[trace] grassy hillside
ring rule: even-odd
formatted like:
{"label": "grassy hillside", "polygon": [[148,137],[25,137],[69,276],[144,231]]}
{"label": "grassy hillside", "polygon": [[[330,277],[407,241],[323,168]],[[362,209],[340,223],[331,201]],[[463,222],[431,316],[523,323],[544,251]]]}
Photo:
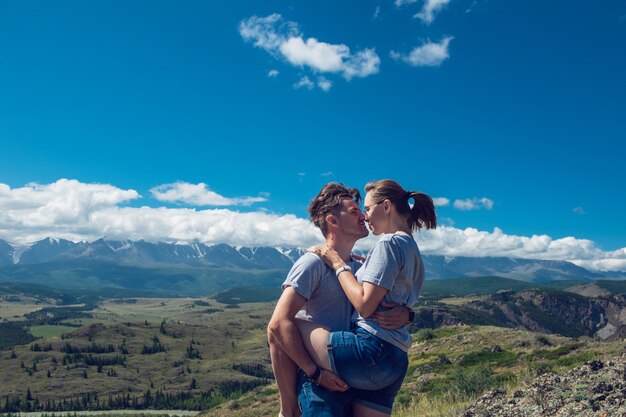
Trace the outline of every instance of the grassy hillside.
{"label": "grassy hillside", "polygon": [[[49,400],[87,401],[86,409],[109,408],[112,400],[127,396],[132,399],[129,407],[119,404],[123,408],[133,408],[132,402],[145,403],[147,394],[158,409],[157,396],[179,396],[182,392],[187,398],[178,398],[174,408],[204,408],[257,386],[267,384],[271,375],[265,333],[265,328],[272,306],[268,304],[225,305],[209,299],[117,299],[106,301],[89,313],[88,317],[72,318],[61,324],[83,325],[79,328],[67,326],[33,326],[31,331],[44,337],[0,352],[0,384],[3,398],[33,398],[32,403],[47,404]],[[161,399],[164,406],[167,399]]]}
{"label": "grassy hillside", "polygon": [[[270,300],[279,296],[276,288],[242,288],[225,291],[210,298],[100,298],[106,292],[115,293],[119,289],[104,289],[97,292],[63,294],[47,288],[19,285],[0,285],[0,313],[7,321],[0,324],[0,365],[1,407],[13,406],[50,409],[61,406],[65,410],[120,408],[166,408],[209,409],[205,416],[269,416],[278,413],[277,388],[272,384],[265,329],[274,306],[272,302],[252,303],[248,301]],[[410,369],[398,398],[395,416],[451,416],[460,411],[485,390],[502,386],[511,389],[522,385],[543,372],[564,370],[593,358],[619,355],[623,349],[621,342],[599,342],[585,337],[573,338],[535,333],[520,329],[462,325],[446,326],[431,330],[423,313],[437,311],[440,327],[454,313],[461,314],[464,323],[511,325],[511,317],[525,318],[561,330],[565,322],[554,317],[573,319],[572,312],[590,310],[594,318],[600,310],[588,308],[589,298],[548,288],[527,290],[524,283],[495,277],[463,280],[464,284],[454,285],[453,281],[427,282],[419,311],[421,328],[413,327],[414,345],[410,352]],[[444,295],[447,304],[439,302]]]}
{"label": "grassy hillside", "polygon": [[[503,387],[511,392],[529,383],[538,375],[551,371],[559,372],[572,368],[593,358],[605,358],[618,356],[623,350],[621,342],[601,342],[586,338],[574,339],[561,336],[538,334],[522,330],[487,327],[454,326],[431,330],[425,329],[414,334],[414,344],[410,352],[409,371],[397,399],[393,415],[401,417],[436,417],[457,416],[485,391],[498,387]],[[201,417],[255,417],[276,416],[278,408],[278,397],[275,385],[260,387],[236,400],[230,401],[204,413]]]}
{"label": "grassy hillside", "polygon": [[471,277],[459,279],[445,280],[429,280],[425,281],[422,289],[422,295],[427,299],[431,298],[454,297],[461,297],[469,295],[491,295],[503,291],[510,291],[517,292],[535,288],[558,289],[562,289],[583,283],[582,281],[556,281],[549,283],[540,284],[493,276],[488,277]]}

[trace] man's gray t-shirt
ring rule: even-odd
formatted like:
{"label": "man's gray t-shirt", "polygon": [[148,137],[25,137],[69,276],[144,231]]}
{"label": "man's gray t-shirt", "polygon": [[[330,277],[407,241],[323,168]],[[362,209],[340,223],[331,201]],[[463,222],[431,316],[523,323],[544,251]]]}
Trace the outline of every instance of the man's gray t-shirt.
{"label": "man's gray t-shirt", "polygon": [[[290,285],[300,295],[308,300],[301,310],[297,313],[296,318],[316,323],[326,327],[332,331],[350,331],[351,319],[353,310],[333,270],[325,264],[321,258],[312,253],[306,253],[295,262],[282,286],[283,290]],[[353,260],[347,264],[355,271],[361,266],[360,262]]]}
{"label": "man's gray t-shirt", "polygon": [[[424,280],[424,268],[422,259],[416,243],[412,236],[398,233],[383,235],[368,255],[365,262],[356,274],[359,283],[368,282],[389,290],[381,303],[395,303],[412,307],[417,299]],[[354,315],[357,326],[365,329],[380,338],[406,351],[411,347],[412,341],[406,326],[393,330],[383,329],[371,318],[364,319],[355,310]],[[378,310],[385,310],[379,305]]]}

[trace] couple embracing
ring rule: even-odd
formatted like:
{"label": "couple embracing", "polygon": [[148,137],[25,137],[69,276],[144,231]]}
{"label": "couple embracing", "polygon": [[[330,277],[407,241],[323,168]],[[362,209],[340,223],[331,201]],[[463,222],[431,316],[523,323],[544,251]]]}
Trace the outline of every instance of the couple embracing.
{"label": "couple embracing", "polygon": [[[314,247],[294,264],[283,286],[283,291],[268,326],[268,337],[273,368],[280,394],[281,416],[288,417],[381,417],[391,415],[392,406],[407,370],[411,339],[407,327],[413,317],[411,307],[416,301],[424,279],[424,269],[420,253],[412,234],[413,230],[436,228],[436,216],[432,199],[424,193],[408,192],[392,179],[368,183],[365,188],[364,214],[359,207],[361,197],[358,190],[335,183],[326,184],[308,207],[310,218],[324,235],[325,245]],[[374,235],[382,236],[363,262],[351,254],[356,241],[368,235],[366,221]]]}

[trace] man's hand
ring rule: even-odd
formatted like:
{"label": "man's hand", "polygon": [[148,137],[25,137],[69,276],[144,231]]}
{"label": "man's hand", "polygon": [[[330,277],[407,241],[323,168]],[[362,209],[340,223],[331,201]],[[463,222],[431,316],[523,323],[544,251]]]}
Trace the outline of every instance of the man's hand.
{"label": "man's hand", "polygon": [[350,388],[344,381],[331,371],[326,370],[322,370],[318,380],[320,386],[330,391],[338,391],[343,392]]}
{"label": "man's hand", "polygon": [[403,306],[393,303],[383,303],[382,306],[391,309],[384,311],[378,311],[373,315],[373,319],[384,329],[397,329],[407,324],[409,320],[409,307]]}

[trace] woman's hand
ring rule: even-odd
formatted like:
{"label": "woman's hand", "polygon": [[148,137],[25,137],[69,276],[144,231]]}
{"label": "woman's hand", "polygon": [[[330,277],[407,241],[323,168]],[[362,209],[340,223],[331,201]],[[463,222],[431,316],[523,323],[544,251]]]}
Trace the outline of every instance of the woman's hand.
{"label": "woman's hand", "polygon": [[317,245],[308,249],[308,251],[317,255],[330,267],[334,270],[336,270],[347,264],[341,259],[338,253],[334,250],[325,245]]}

